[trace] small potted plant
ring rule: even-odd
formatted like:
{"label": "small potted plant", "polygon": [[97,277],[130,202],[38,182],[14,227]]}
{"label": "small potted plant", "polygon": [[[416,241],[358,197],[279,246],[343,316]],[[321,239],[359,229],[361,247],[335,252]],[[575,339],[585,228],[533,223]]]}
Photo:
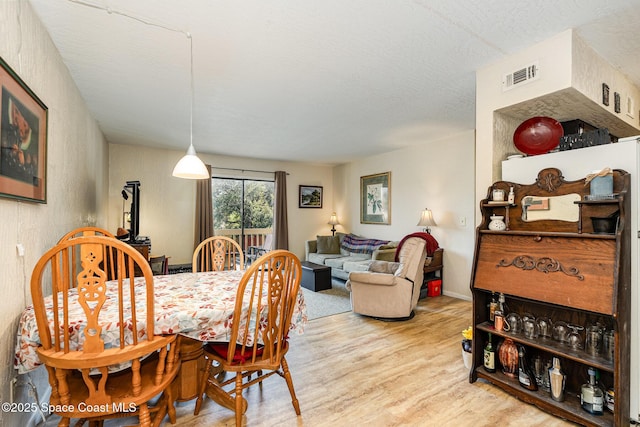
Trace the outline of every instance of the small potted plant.
{"label": "small potted plant", "polygon": [[471,369],[472,351],[472,346],[473,330],[470,325],[468,328],[462,331],[462,354],[464,365],[467,369]]}

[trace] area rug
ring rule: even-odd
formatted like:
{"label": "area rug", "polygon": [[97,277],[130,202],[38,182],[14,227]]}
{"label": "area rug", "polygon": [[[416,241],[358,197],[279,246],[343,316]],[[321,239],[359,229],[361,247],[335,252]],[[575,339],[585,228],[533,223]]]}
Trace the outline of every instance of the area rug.
{"label": "area rug", "polygon": [[309,320],[320,318],[346,312],[351,311],[350,298],[350,293],[345,287],[345,282],[337,279],[332,279],[332,289],[316,292],[302,287],[307,308],[307,315]]}

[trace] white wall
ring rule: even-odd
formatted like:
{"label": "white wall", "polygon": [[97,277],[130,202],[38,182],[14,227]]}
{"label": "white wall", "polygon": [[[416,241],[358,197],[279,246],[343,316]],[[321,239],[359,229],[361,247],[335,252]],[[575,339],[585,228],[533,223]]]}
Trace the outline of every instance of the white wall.
{"label": "white wall", "polygon": [[[476,73],[476,198],[478,202],[486,195],[486,190],[492,183],[500,178],[499,165],[506,152],[516,152],[510,137],[520,121],[514,123],[506,129],[501,129],[499,125],[495,125],[494,114],[496,110],[566,88],[571,85],[571,50],[572,32],[568,30],[550,39],[480,69]],[[502,81],[504,75],[533,63],[538,61],[539,69],[539,79],[507,91],[502,90]],[[510,136],[503,136],[504,132]]]}
{"label": "white wall", "polygon": [[[67,231],[78,226],[93,224],[104,226],[106,220],[107,146],[97,125],[87,108],[50,38],[26,1],[0,0],[0,55],[26,83],[48,108],[48,121],[47,204],[37,204],[0,198],[0,233],[2,240],[0,255],[0,322],[3,326],[0,338],[0,367],[0,401],[9,401],[9,380],[16,376],[13,364],[16,331],[20,314],[31,301],[29,286],[30,274],[38,258]],[[27,425],[23,419],[31,414],[13,414],[2,411],[0,415],[0,425]],[[27,395],[26,375],[18,379],[17,396],[19,400],[33,402]],[[36,382],[46,385],[44,369],[39,369],[33,376]],[[25,257],[17,256],[16,243],[22,243],[25,248]]]}
{"label": "white wall", "polygon": [[[475,236],[473,218],[475,209],[474,194],[474,132],[470,131],[450,137],[426,142],[422,145],[369,157],[337,167],[334,174],[336,211],[342,223],[337,230],[351,232],[368,237],[399,241],[405,235],[422,230],[417,225],[422,210],[427,207],[432,210],[437,226],[432,228],[432,234],[444,249],[443,288],[445,294],[456,297],[470,299],[469,283]],[[360,224],[360,176],[391,171],[391,225]],[[460,225],[464,218],[466,225]]]}
{"label": "white wall", "polygon": [[[114,231],[122,224],[122,200],[121,192],[127,180],[137,180],[141,182],[140,201],[140,234],[151,238],[152,254],[164,254],[171,257],[170,264],[190,263],[193,251],[195,207],[195,181],[171,177],[172,169],[186,151],[176,151],[134,146],[109,144],[109,168],[108,229]],[[327,222],[333,210],[333,185],[332,166],[304,163],[262,160],[217,155],[199,154],[202,160],[213,167],[213,174],[217,176],[268,179],[273,179],[272,173],[230,171],[216,168],[234,168],[247,170],[274,171],[282,170],[288,172],[287,188],[289,231],[289,249],[304,260],[304,241],[320,234],[327,234],[330,228]],[[323,186],[323,205],[322,209],[298,208],[298,193],[299,185]]]}

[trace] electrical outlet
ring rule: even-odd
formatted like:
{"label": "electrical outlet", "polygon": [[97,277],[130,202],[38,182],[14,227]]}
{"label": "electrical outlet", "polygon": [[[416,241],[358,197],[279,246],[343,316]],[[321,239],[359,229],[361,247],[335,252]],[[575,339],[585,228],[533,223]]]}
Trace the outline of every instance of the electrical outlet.
{"label": "electrical outlet", "polygon": [[462,227],[466,227],[467,223],[467,221],[466,217],[463,216],[459,218],[459,225]]}
{"label": "electrical outlet", "polygon": [[19,242],[16,246],[16,251],[17,249],[18,256],[23,257],[25,254],[25,250],[24,246],[20,243]]}

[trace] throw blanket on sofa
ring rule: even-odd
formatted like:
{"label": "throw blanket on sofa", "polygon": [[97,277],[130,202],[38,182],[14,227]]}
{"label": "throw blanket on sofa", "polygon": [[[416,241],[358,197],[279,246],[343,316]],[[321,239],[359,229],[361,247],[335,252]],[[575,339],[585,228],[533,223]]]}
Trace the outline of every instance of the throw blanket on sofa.
{"label": "throw blanket on sofa", "polygon": [[358,237],[349,234],[344,237],[342,242],[341,247],[345,250],[352,253],[369,254],[373,253],[376,249],[382,245],[386,245],[390,242],[386,240],[369,239]]}
{"label": "throw blanket on sofa", "polygon": [[397,247],[395,255],[395,261],[398,262],[399,258],[399,254],[404,242],[408,239],[412,237],[416,237],[421,238],[426,241],[426,248],[427,256],[433,256],[433,254],[439,247],[439,245],[435,238],[430,234],[425,232],[417,232],[408,235],[402,238]]}

